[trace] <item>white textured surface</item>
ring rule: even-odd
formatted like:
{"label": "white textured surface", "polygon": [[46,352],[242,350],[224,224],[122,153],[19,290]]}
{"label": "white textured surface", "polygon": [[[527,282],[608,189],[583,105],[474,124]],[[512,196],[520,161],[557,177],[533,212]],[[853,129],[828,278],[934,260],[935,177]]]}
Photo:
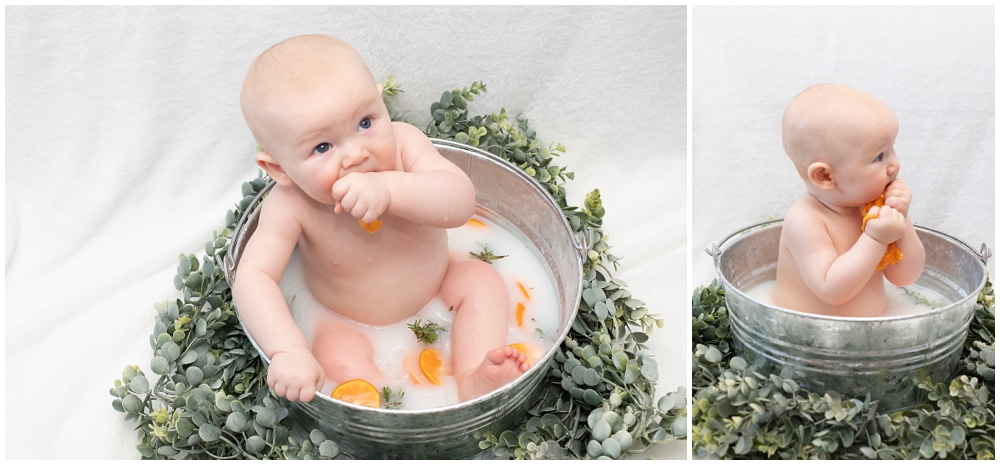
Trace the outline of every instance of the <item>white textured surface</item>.
{"label": "white textured surface", "polygon": [[[581,204],[586,191],[599,186],[608,214],[604,221],[615,253],[625,257],[620,275],[634,293],[669,322],[652,343],[660,368],[661,392],[688,384],[685,194],[686,11],[684,7],[626,8],[180,8],[7,8],[6,13],[6,219],[17,210],[17,240],[5,270],[5,458],[136,458],[134,426],[111,408],[108,390],[126,363],[148,368],[155,301],[177,297],[172,282],[178,252],[198,253],[240,193],[240,183],[254,176],[253,142],[238,109],[238,88],[253,57],[275,42],[302,33],[326,33],[342,37],[357,48],[379,79],[394,73],[406,92],[398,102],[412,122],[426,125],[428,105],[444,90],[484,80],[491,91],[472,105],[473,113],[500,110],[529,117],[542,140],[564,142],[569,154],[561,161],[578,175],[569,185],[570,203]],[[679,441],[655,451],[656,457],[685,457],[686,446]]]}
{"label": "white textured surface", "polygon": [[[995,252],[995,31],[993,7],[836,7],[814,8],[772,7],[693,7],[692,12],[693,155],[692,282],[695,286],[709,283],[715,276],[712,260],[703,250],[728,234],[771,217],[780,219],[805,188],[782,149],[779,122],[786,106],[797,93],[814,84],[834,81],[864,90],[885,102],[896,114],[901,124],[896,146],[901,163],[900,175],[914,191],[910,217],[919,225],[945,232],[978,248],[984,242]],[[992,277],[995,259],[988,262]]]}

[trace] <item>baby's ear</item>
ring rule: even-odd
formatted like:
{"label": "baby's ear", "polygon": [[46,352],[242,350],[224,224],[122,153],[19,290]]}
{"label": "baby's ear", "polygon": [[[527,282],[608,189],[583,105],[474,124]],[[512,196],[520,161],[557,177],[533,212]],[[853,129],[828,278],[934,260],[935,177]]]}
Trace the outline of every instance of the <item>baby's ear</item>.
{"label": "baby's ear", "polygon": [[256,153],[255,157],[257,165],[261,168],[279,185],[286,186],[293,184],[293,182],[274,157],[266,152],[262,151]]}
{"label": "baby's ear", "polygon": [[817,187],[823,190],[829,191],[834,189],[835,185],[828,165],[821,162],[814,162],[807,168],[807,176],[810,182]]}

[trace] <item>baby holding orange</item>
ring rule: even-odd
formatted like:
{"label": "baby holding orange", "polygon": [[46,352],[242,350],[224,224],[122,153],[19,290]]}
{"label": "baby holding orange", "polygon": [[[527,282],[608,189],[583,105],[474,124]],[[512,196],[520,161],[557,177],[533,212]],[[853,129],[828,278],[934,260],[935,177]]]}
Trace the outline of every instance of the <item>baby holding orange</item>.
{"label": "baby holding orange", "polygon": [[905,286],[917,280],[924,267],[924,250],[908,215],[912,194],[905,182],[898,177],[900,166],[894,147],[899,126],[895,114],[883,103],[867,93],[840,84],[823,84],[808,88],[796,96],[786,110],[782,120],[783,147],[805,183],[806,191],[786,213],[780,239],[776,282],[773,294],[775,304],[785,308],[824,315],[862,317],[877,316],[885,311],[887,303],[883,277],[894,285]]}
{"label": "baby holding orange", "polygon": [[406,123],[392,122],[381,98],[381,89],[356,51],[349,44],[330,36],[310,35],[291,38],[268,49],[254,61],[241,90],[241,110],[252,133],[263,151],[256,154],[256,162],[277,183],[263,203],[258,226],[241,257],[234,284],[234,301],[245,325],[271,361],[267,382],[279,396],[309,402],[327,378],[338,385],[357,378],[382,387],[386,377],[372,361],[372,346],[366,337],[343,323],[331,322],[316,330],[311,349],[293,320],[278,284],[296,245],[300,248],[305,284],[320,303],[337,314],[367,325],[386,325],[412,317],[437,295],[456,313],[452,329],[452,367],[461,401],[481,396],[514,379],[529,368],[524,355],[507,345],[508,296],[505,284],[490,264],[448,254],[446,229],[464,225],[474,213],[475,194],[471,181],[461,169],[443,158],[420,130]]}

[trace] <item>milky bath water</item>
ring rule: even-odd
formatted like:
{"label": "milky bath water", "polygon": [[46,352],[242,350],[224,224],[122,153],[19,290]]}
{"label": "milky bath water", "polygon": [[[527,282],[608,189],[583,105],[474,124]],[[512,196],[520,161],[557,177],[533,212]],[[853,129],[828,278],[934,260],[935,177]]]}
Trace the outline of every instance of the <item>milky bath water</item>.
{"label": "milky bath water", "polygon": [[[953,302],[941,293],[928,287],[916,283],[903,287],[898,287],[884,279],[887,301],[887,310],[876,317],[893,317],[915,315],[946,306]],[[772,294],[776,281],[772,279],[761,283],[744,291],[749,297],[765,304],[774,306]]]}
{"label": "milky bath water", "polygon": [[[454,314],[436,297],[414,316],[388,326],[365,325],[341,316],[321,305],[309,292],[303,279],[299,251],[296,247],[279,285],[297,324],[311,345],[317,323],[324,318],[337,318],[368,337],[374,352],[373,362],[384,372],[390,389],[404,392],[399,407],[406,409],[428,409],[458,403],[457,385],[451,375],[451,330]],[[528,352],[529,362],[536,362],[554,343],[559,327],[559,312],[555,288],[550,274],[532,246],[520,240],[495,222],[478,216],[462,227],[448,230],[449,251],[469,258],[469,252],[480,254],[486,247],[494,256],[505,256],[491,263],[507,285],[509,300],[509,311],[507,344],[521,344]],[[440,385],[430,383],[420,371],[418,359],[420,352],[430,347],[441,353],[443,364]],[[408,325],[419,320],[424,324],[431,321],[446,329],[432,345],[419,342]],[[321,391],[329,395],[337,385],[328,381]],[[523,306],[522,326],[517,326],[518,305]]]}

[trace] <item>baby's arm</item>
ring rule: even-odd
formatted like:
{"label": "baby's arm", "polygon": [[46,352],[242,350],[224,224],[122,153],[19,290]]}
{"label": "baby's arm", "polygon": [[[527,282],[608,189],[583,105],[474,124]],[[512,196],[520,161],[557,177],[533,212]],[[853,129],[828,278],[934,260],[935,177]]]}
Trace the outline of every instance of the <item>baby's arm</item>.
{"label": "baby's arm", "polygon": [[306,403],[312,399],[316,390],[323,388],[324,372],[310,351],[304,336],[294,321],[278,284],[301,233],[301,225],[295,217],[295,200],[277,186],[262,205],[257,229],[251,237],[241,257],[235,278],[233,297],[243,322],[260,347],[271,360],[268,370],[267,381],[277,395],[286,397],[290,401],[300,400]]}
{"label": "baby's arm", "polygon": [[[792,207],[784,222],[786,244],[807,286],[819,298],[829,305],[841,305],[855,297],[870,280],[875,269],[887,249],[887,244],[895,240],[893,228],[901,234],[903,227],[903,217],[890,208],[884,207],[884,216],[869,221],[868,230],[873,234],[863,233],[848,251],[839,256],[825,222],[818,214],[807,207],[799,208]],[[899,218],[892,217],[890,210]],[[882,224],[875,225],[880,219]]]}
{"label": "baby's arm", "polygon": [[409,124],[394,122],[393,129],[402,164],[403,171],[385,171],[374,173],[352,173],[337,181],[334,187],[334,196],[340,198],[338,194],[346,199],[352,196],[348,191],[354,187],[349,185],[360,181],[350,178],[362,176],[372,176],[373,184],[378,184],[378,179],[384,180],[386,206],[377,198],[383,195],[380,187],[371,189],[373,200],[359,198],[356,204],[367,203],[373,207],[355,208],[354,200],[341,200],[344,210],[349,211],[351,215],[366,222],[372,222],[383,212],[425,225],[440,228],[452,228],[464,225],[475,212],[475,190],[467,175],[458,167],[441,156],[427,137],[417,128]]}
{"label": "baby's arm", "polygon": [[893,284],[897,286],[903,286],[911,284],[917,280],[923,271],[925,259],[925,253],[924,248],[916,234],[912,221],[908,216],[908,209],[910,205],[912,194],[910,190],[903,180],[897,178],[892,182],[887,190],[885,203],[900,212],[905,217],[906,223],[905,231],[900,239],[896,241],[896,245],[902,253],[902,259],[897,263],[886,267],[883,271],[886,278]]}

